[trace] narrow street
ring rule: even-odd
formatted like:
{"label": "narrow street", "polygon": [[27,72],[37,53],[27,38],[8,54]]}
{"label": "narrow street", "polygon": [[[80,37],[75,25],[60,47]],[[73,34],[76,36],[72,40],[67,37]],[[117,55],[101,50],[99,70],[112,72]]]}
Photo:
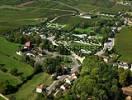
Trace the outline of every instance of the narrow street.
{"label": "narrow street", "polygon": [[[69,76],[67,75],[62,75],[62,77],[61,75],[59,79],[54,81],[47,89],[48,95],[51,94],[54,89],[55,89],[56,85],[58,85],[58,83],[62,81],[67,77]],[[73,61],[74,64],[73,64],[71,68],[72,68],[70,74],[71,72],[71,74],[79,71],[79,67],[81,66],[78,62],[76,57],[75,59],[75,52],[74,54],[71,50],[72,56],[71,57]],[[48,53],[48,52],[47,51],[47,53]]]}

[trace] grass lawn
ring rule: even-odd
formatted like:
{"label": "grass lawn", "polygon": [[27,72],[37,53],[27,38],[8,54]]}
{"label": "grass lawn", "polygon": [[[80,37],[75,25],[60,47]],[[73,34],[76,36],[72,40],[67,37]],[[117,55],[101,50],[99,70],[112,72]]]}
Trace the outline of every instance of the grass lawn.
{"label": "grass lawn", "polygon": [[119,54],[121,55],[120,60],[132,63],[132,27],[126,27],[124,28],[120,31],[121,32],[117,34],[116,39],[116,48]]}
{"label": "grass lawn", "polygon": [[52,82],[52,78],[50,77],[51,76],[46,73],[41,73],[36,75],[35,76],[21,87],[18,92],[14,95],[16,98],[16,100],[35,100],[35,98],[37,94],[35,93],[35,89],[38,84],[43,83],[45,85],[50,85]]}
{"label": "grass lawn", "polygon": [[[1,37],[0,38],[0,64],[3,64],[4,66],[8,71],[7,73],[9,73],[12,68],[14,68],[18,69],[18,72],[21,72],[23,77],[26,78],[26,77],[31,75],[33,71],[33,68],[29,65],[21,61],[21,57],[20,57],[16,55],[16,51],[18,47],[18,44],[12,43]],[[6,76],[8,77],[9,75],[9,77],[12,75],[6,74],[1,74]],[[17,78],[19,78],[18,76]],[[11,79],[10,81],[12,81]],[[2,80],[2,77],[1,78]]]}

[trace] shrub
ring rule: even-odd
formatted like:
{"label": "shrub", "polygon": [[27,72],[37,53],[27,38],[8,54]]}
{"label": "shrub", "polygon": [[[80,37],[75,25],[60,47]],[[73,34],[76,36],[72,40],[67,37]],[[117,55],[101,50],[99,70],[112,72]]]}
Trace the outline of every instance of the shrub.
{"label": "shrub", "polygon": [[9,71],[5,68],[3,67],[2,66],[1,71],[5,72]]}
{"label": "shrub", "polygon": [[11,69],[10,73],[15,76],[19,75],[18,74],[18,70],[16,68],[12,68],[14,69]]}

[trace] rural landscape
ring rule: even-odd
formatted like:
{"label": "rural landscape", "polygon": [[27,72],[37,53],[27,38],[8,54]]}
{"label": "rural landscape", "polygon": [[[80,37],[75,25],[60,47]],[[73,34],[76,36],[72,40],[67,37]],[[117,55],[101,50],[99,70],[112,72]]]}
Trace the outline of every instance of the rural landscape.
{"label": "rural landscape", "polygon": [[0,100],[132,100],[132,0],[0,0]]}

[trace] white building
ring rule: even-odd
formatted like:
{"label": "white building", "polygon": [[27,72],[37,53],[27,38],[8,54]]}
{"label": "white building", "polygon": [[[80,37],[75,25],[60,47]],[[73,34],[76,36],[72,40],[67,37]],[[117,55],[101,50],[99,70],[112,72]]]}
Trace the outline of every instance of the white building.
{"label": "white building", "polygon": [[43,84],[39,84],[41,85],[37,86],[36,91],[38,93],[42,93],[44,88],[44,85]]}

